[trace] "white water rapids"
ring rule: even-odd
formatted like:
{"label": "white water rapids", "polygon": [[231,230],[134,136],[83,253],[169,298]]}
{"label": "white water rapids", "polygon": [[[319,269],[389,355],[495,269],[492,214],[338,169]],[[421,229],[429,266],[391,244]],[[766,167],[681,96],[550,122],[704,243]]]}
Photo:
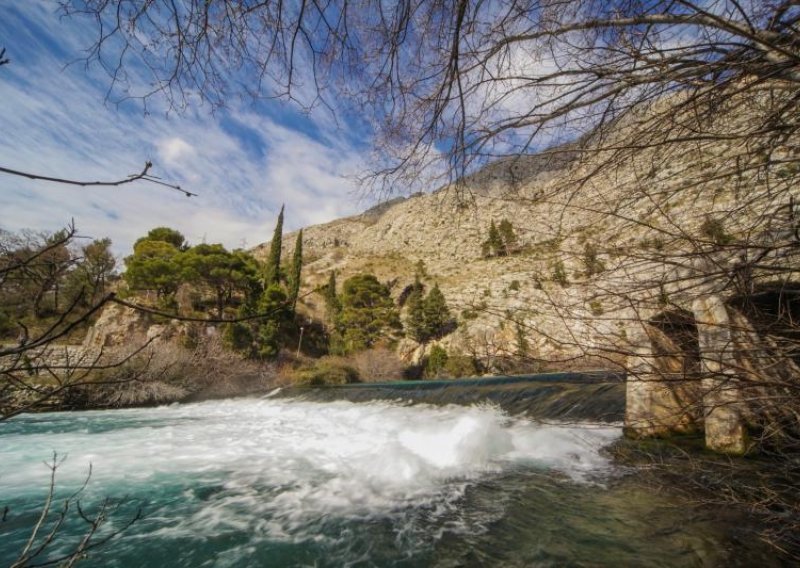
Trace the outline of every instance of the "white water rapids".
{"label": "white water rapids", "polygon": [[[542,423],[511,417],[495,406],[435,406],[426,404],[325,402],[269,398],[219,401],[157,408],[23,415],[0,425],[0,510],[8,507],[6,520],[0,523],[0,560],[15,558],[29,537],[47,493],[50,472],[45,464],[55,450],[63,461],[56,470],[57,498],[45,531],[56,525],[62,498],[81,486],[92,463],[91,479],[80,497],[82,510],[92,514],[106,495],[121,506],[111,510],[100,536],[121,528],[140,508],[144,516],[111,541],[93,550],[81,566],[106,568],[171,567],[352,566],[410,568],[421,566],[550,566],[567,564],[600,566],[727,565],[732,557],[744,565],[774,566],[749,540],[730,536],[743,524],[738,520],[723,522],[717,512],[706,519],[689,514],[669,497],[637,484],[635,476],[621,476],[601,450],[622,435],[620,426]],[[42,560],[52,560],[74,549],[87,529],[74,505]]]}
{"label": "white water rapids", "polygon": [[315,538],[323,519],[363,519],[391,517],[395,512],[423,507],[433,516],[453,511],[469,486],[502,473],[522,469],[553,472],[571,482],[584,483],[610,472],[610,462],[599,450],[619,436],[621,428],[538,424],[529,420],[511,418],[495,406],[411,406],[389,403],[311,402],[267,398],[220,401],[146,409],[32,415],[0,432],[0,493],[40,500],[46,489],[49,472],[44,464],[55,450],[63,461],[57,471],[58,487],[64,490],[81,486],[91,462],[92,472],[87,494],[99,498],[106,495],[160,496],[162,502],[148,522],[165,521],[149,532],[155,537],[176,538],[219,535],[232,531],[260,534],[272,541],[298,542]]}

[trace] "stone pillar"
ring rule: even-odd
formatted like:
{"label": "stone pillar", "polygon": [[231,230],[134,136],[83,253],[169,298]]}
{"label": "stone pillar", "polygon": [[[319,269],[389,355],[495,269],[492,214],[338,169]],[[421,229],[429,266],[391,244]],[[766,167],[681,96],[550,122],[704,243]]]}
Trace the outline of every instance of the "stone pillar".
{"label": "stone pillar", "polygon": [[653,349],[648,331],[643,323],[641,333],[636,335],[640,338],[635,343],[635,354],[630,362],[626,388],[625,432],[627,436],[636,438],[643,437],[656,437],[667,436],[676,432],[687,432],[695,426],[687,418],[687,408],[698,401],[682,400],[674,388],[674,382],[664,381],[665,373],[659,366],[659,358]]}
{"label": "stone pillar", "polygon": [[702,382],[706,447],[715,451],[738,455],[744,454],[748,449],[746,428],[743,417],[744,412],[736,369],[730,319],[723,300],[718,295],[710,295],[696,299],[693,303],[693,312],[697,323],[704,378]]}

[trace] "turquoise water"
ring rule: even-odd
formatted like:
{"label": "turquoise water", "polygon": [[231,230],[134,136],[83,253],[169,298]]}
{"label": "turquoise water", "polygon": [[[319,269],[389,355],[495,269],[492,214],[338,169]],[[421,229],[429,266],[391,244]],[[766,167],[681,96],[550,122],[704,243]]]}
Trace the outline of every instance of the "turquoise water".
{"label": "turquoise water", "polygon": [[[321,402],[267,398],[220,401],[158,408],[26,415],[0,425],[0,507],[9,506],[6,520],[0,523],[0,557],[10,563],[28,538],[45,497],[50,472],[44,464],[55,450],[63,461],[57,469],[57,492],[62,498],[82,486],[91,463],[92,475],[80,498],[83,509],[90,514],[107,495],[118,506],[98,535],[119,528],[141,508],[144,517],[105,545],[90,552],[83,566],[623,566],[770,565],[770,556],[752,542],[741,522],[712,513],[691,513],[666,493],[654,494],[609,461],[601,449],[621,436],[619,425],[549,424],[509,416],[497,406],[404,405],[388,402]],[[71,551],[87,527],[73,509],[43,559]]]}

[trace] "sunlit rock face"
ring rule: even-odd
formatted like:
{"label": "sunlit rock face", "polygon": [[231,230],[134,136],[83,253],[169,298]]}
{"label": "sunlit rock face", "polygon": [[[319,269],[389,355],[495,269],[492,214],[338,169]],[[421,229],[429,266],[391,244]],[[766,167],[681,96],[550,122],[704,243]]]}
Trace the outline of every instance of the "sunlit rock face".
{"label": "sunlit rock face", "polygon": [[[727,114],[722,110],[703,130],[719,134],[719,139],[644,149],[601,169],[608,152],[578,154],[569,147],[548,160],[541,156],[524,156],[491,164],[458,184],[394,200],[364,214],[304,229],[305,292],[325,284],[331,271],[336,271],[339,282],[356,273],[370,272],[391,285],[395,299],[412,283],[422,260],[426,287],[438,283],[459,323],[458,330],[437,342],[450,352],[467,353],[479,359],[485,368],[501,372],[503,358],[519,356],[521,329],[527,356],[562,366],[625,367],[631,378],[629,431],[641,435],[659,435],[703,429],[708,418],[708,446],[738,454],[744,449],[744,425],[755,413],[737,407],[737,389],[718,389],[719,383],[700,380],[700,373],[730,375],[731,368],[764,368],[757,359],[771,350],[768,343],[748,351],[749,364],[725,355],[724,340],[713,334],[714,323],[702,326],[709,312],[700,304],[712,301],[727,305],[744,290],[788,284],[786,268],[799,265],[793,241],[796,222],[792,206],[800,196],[800,185],[792,182],[792,174],[770,177],[767,170],[742,165],[741,148],[723,140],[760,116],[760,102],[755,100],[746,113]],[[650,323],[675,310],[688,313],[697,329],[692,345],[678,340],[674,357],[681,369],[670,368]],[[510,221],[517,239],[508,256],[486,256],[484,247],[491,222]],[[422,361],[433,345],[418,346],[404,340],[397,353],[411,364]],[[310,317],[324,319],[323,299],[311,294],[300,308]],[[621,122],[610,136],[625,139],[637,126]],[[788,156],[795,142],[787,142],[775,155]],[[295,238],[288,234],[283,241],[288,255]],[[760,259],[755,271],[745,265],[753,257]],[[688,379],[683,387],[673,388],[676,377]],[[682,366],[688,360],[696,361],[696,369]],[[254,253],[263,255],[267,245],[259,245]],[[720,391],[733,400],[715,400]],[[783,358],[783,370],[791,366],[788,356]]]}
{"label": "sunlit rock face", "polygon": [[[474,358],[488,372],[504,372],[507,360],[524,357],[558,367],[623,368],[629,373],[628,432],[644,437],[705,429],[710,447],[733,453],[745,452],[745,425],[758,423],[760,410],[741,406],[742,374],[753,377],[764,372],[791,377],[795,365],[773,338],[758,340],[760,316],[731,305],[744,292],[790,285],[791,268],[799,265],[794,244],[797,222],[795,208],[800,192],[791,172],[771,178],[766,170],[741,164],[741,149],[725,142],[725,137],[761,112],[755,104],[750,115],[721,114],[703,130],[718,133],[719,139],[643,149],[614,162],[605,151],[578,151],[568,146],[549,156],[523,156],[494,163],[453,185],[389,201],[358,216],[304,228],[304,267],[299,314],[324,322],[324,301],[314,290],[325,284],[333,270],[340,284],[351,275],[366,272],[389,284],[394,300],[400,301],[418,273],[427,289],[438,284],[459,324],[455,332],[422,346],[406,338],[397,343],[397,353],[408,364],[422,363],[434,345]],[[164,337],[181,333],[179,325],[164,329],[149,327],[118,306],[110,306],[86,342],[91,347],[118,344],[133,333]],[[515,237],[501,256],[485,248],[490,225],[510,222]],[[624,140],[635,126],[622,121],[610,135]],[[737,336],[717,332],[744,317]],[[295,234],[284,235],[284,256],[289,257]],[[775,156],[788,156],[793,142],[788,140]],[[269,243],[254,248],[255,255],[263,257]],[[779,383],[778,378],[759,376],[760,383]],[[674,313],[681,313],[684,323],[669,322]],[[745,346],[729,354],[732,341]]]}

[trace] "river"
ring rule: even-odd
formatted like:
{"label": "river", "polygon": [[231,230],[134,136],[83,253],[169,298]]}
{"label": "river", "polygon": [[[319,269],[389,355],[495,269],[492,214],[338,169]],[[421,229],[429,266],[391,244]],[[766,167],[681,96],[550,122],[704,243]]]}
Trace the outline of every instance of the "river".
{"label": "river", "polygon": [[[143,517],[117,537],[91,552],[80,566],[126,567],[265,566],[639,566],[770,565],[770,557],[739,522],[682,506],[675,497],[640,486],[631,472],[612,463],[602,450],[621,436],[620,424],[542,423],[525,416],[512,417],[496,405],[409,404],[389,401],[318,401],[269,397],[206,402],[155,408],[23,415],[0,425],[0,507],[9,506],[6,522],[0,523],[0,558],[12,560],[29,536],[47,492],[49,471],[45,463],[58,452],[57,495],[62,498],[82,486],[91,463],[91,476],[79,500],[88,514],[108,495],[118,507],[98,535],[119,527],[141,509]],[[53,558],[73,548],[87,527],[73,509],[44,557]]]}

